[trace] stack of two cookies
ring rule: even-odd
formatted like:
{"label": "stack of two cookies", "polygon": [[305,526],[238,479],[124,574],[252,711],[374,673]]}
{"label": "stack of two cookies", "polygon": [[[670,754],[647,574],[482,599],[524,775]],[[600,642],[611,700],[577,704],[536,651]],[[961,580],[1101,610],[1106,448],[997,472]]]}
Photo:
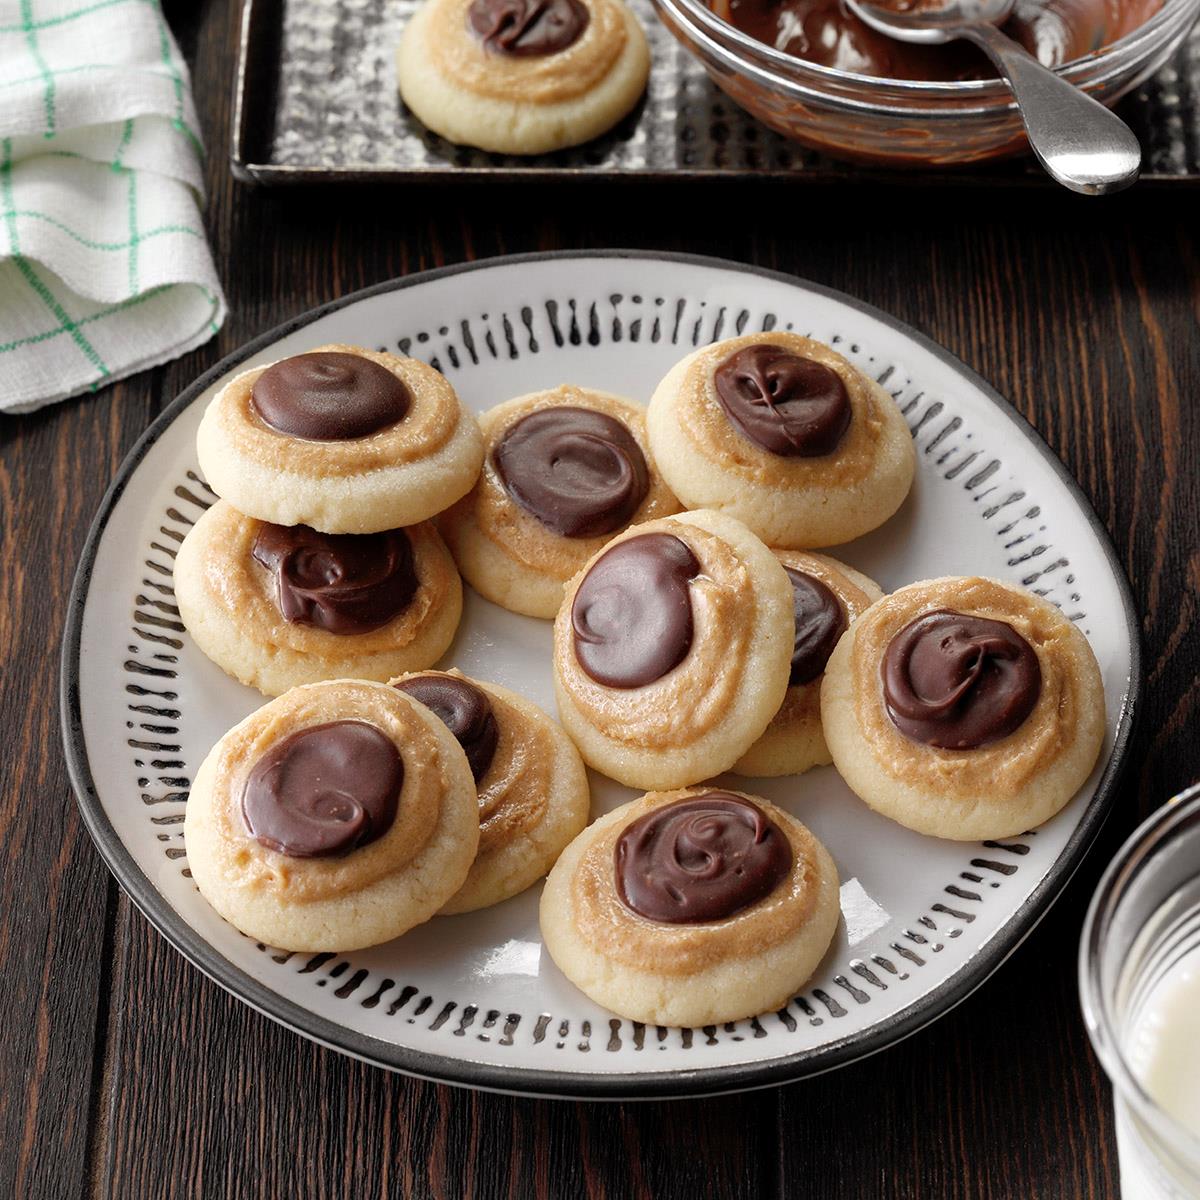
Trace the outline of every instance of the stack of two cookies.
{"label": "stack of two cookies", "polygon": [[198,647],[227,673],[275,698],[225,735],[200,767],[189,798],[185,830],[190,868],[202,892],[223,916],[252,937],[291,949],[349,949],[389,939],[439,912],[460,912],[493,904],[531,885],[586,822],[589,796],[584,768],[569,738],[533,704],[501,687],[429,669],[454,638],[462,610],[462,584],[454,562],[431,519],[473,487],[484,455],[479,427],[442,374],[416,360],[336,344],[247,371],[232,380],[209,404],[196,438],[201,469],[220,498],[190,531],[177,556],[175,592],[183,621]]}
{"label": "stack of two cookies", "polygon": [[177,558],[176,593],[186,626],[200,649],[232,676],[268,695],[280,695],[293,686],[341,676],[378,679],[431,666],[453,640],[462,611],[462,586],[456,567],[431,519],[474,485],[482,455],[479,428],[445,377],[417,361],[337,344],[241,373],[208,405],[197,434],[198,463],[219,500],[189,533]]}

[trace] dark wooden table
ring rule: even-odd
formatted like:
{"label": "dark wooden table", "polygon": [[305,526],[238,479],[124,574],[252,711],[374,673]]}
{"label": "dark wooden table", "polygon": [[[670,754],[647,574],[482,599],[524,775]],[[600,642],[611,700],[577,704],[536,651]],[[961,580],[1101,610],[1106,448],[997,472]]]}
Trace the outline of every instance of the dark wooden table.
{"label": "dark wooden table", "polygon": [[[33,416],[0,419],[0,649],[0,1197],[234,1197],[740,1197],[1115,1197],[1118,1178],[1109,1090],[1086,1043],[1075,992],[1075,954],[1083,910],[1102,867],[1138,818],[1199,776],[1197,605],[1200,515],[1200,238],[1195,195],[1146,190],[1099,202],[1034,190],[994,195],[900,189],[847,192],[785,186],[498,188],[254,192],[232,183],[225,159],[237,15],[232,0],[178,1],[167,8],[190,63],[210,154],[208,222],[232,315],[216,340],[181,361]],[[711,1101],[640,1104],[551,1103],[472,1094],[387,1074],[320,1049],[253,1013],[188,966],[128,903],[94,851],[78,817],[61,754],[57,712],[58,642],[72,571],[92,514],[111,475],[144,426],[198,373],[250,337],[326,299],[421,268],[517,250],[623,245],[707,252],[782,269],[867,299],[939,340],[1007,394],[1062,456],[1111,530],[1143,613],[1147,683],[1131,769],[1101,840],[1059,903],[994,978],[936,1025],[878,1057],[801,1085]]]}

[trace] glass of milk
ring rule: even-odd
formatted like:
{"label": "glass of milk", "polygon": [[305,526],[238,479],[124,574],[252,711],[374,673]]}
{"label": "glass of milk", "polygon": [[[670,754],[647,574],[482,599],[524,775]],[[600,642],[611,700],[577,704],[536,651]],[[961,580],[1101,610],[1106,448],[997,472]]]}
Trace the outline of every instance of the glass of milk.
{"label": "glass of milk", "polygon": [[1082,1005],[1091,1042],[1113,1085],[1123,1200],[1194,1200],[1200,1196],[1200,784],[1179,795],[1154,814],[1129,838],[1105,873],[1085,919],[1079,962]]}

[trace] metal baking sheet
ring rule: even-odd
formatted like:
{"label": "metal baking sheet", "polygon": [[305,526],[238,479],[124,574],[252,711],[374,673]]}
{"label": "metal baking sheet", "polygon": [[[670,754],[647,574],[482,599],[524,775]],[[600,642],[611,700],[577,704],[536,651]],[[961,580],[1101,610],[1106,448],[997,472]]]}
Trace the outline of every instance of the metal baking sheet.
{"label": "metal baking sheet", "polygon": [[[864,179],[927,183],[933,180],[985,185],[1041,183],[1044,176],[1027,163],[993,165],[952,172],[892,172],[842,163],[780,137],[751,118],[726,98],[658,20],[648,0],[629,0],[643,22],[651,45],[653,64],[648,91],[639,107],[610,133],[581,147],[536,157],[501,156],[454,145],[426,130],[403,106],[397,91],[394,53],[402,28],[421,0],[244,0],[231,164],[238,179],[265,184],[346,180],[446,181],[463,179],[642,178],[764,176],[828,183]],[[1200,29],[1195,28],[1173,59],[1119,107],[1147,148],[1142,181],[1200,182]]]}

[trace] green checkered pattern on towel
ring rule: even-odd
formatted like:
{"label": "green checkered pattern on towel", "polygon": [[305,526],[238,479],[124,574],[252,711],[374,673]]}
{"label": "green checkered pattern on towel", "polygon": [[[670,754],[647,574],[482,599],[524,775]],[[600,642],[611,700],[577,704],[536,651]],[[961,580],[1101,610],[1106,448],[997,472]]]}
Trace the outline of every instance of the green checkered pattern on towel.
{"label": "green checkered pattern on towel", "polygon": [[205,238],[199,205],[202,195],[201,144],[186,71],[157,0],[0,0],[0,351],[6,368],[0,388],[0,411],[21,411],[98,387],[111,380],[177,356],[211,337],[225,317],[225,304]]}

